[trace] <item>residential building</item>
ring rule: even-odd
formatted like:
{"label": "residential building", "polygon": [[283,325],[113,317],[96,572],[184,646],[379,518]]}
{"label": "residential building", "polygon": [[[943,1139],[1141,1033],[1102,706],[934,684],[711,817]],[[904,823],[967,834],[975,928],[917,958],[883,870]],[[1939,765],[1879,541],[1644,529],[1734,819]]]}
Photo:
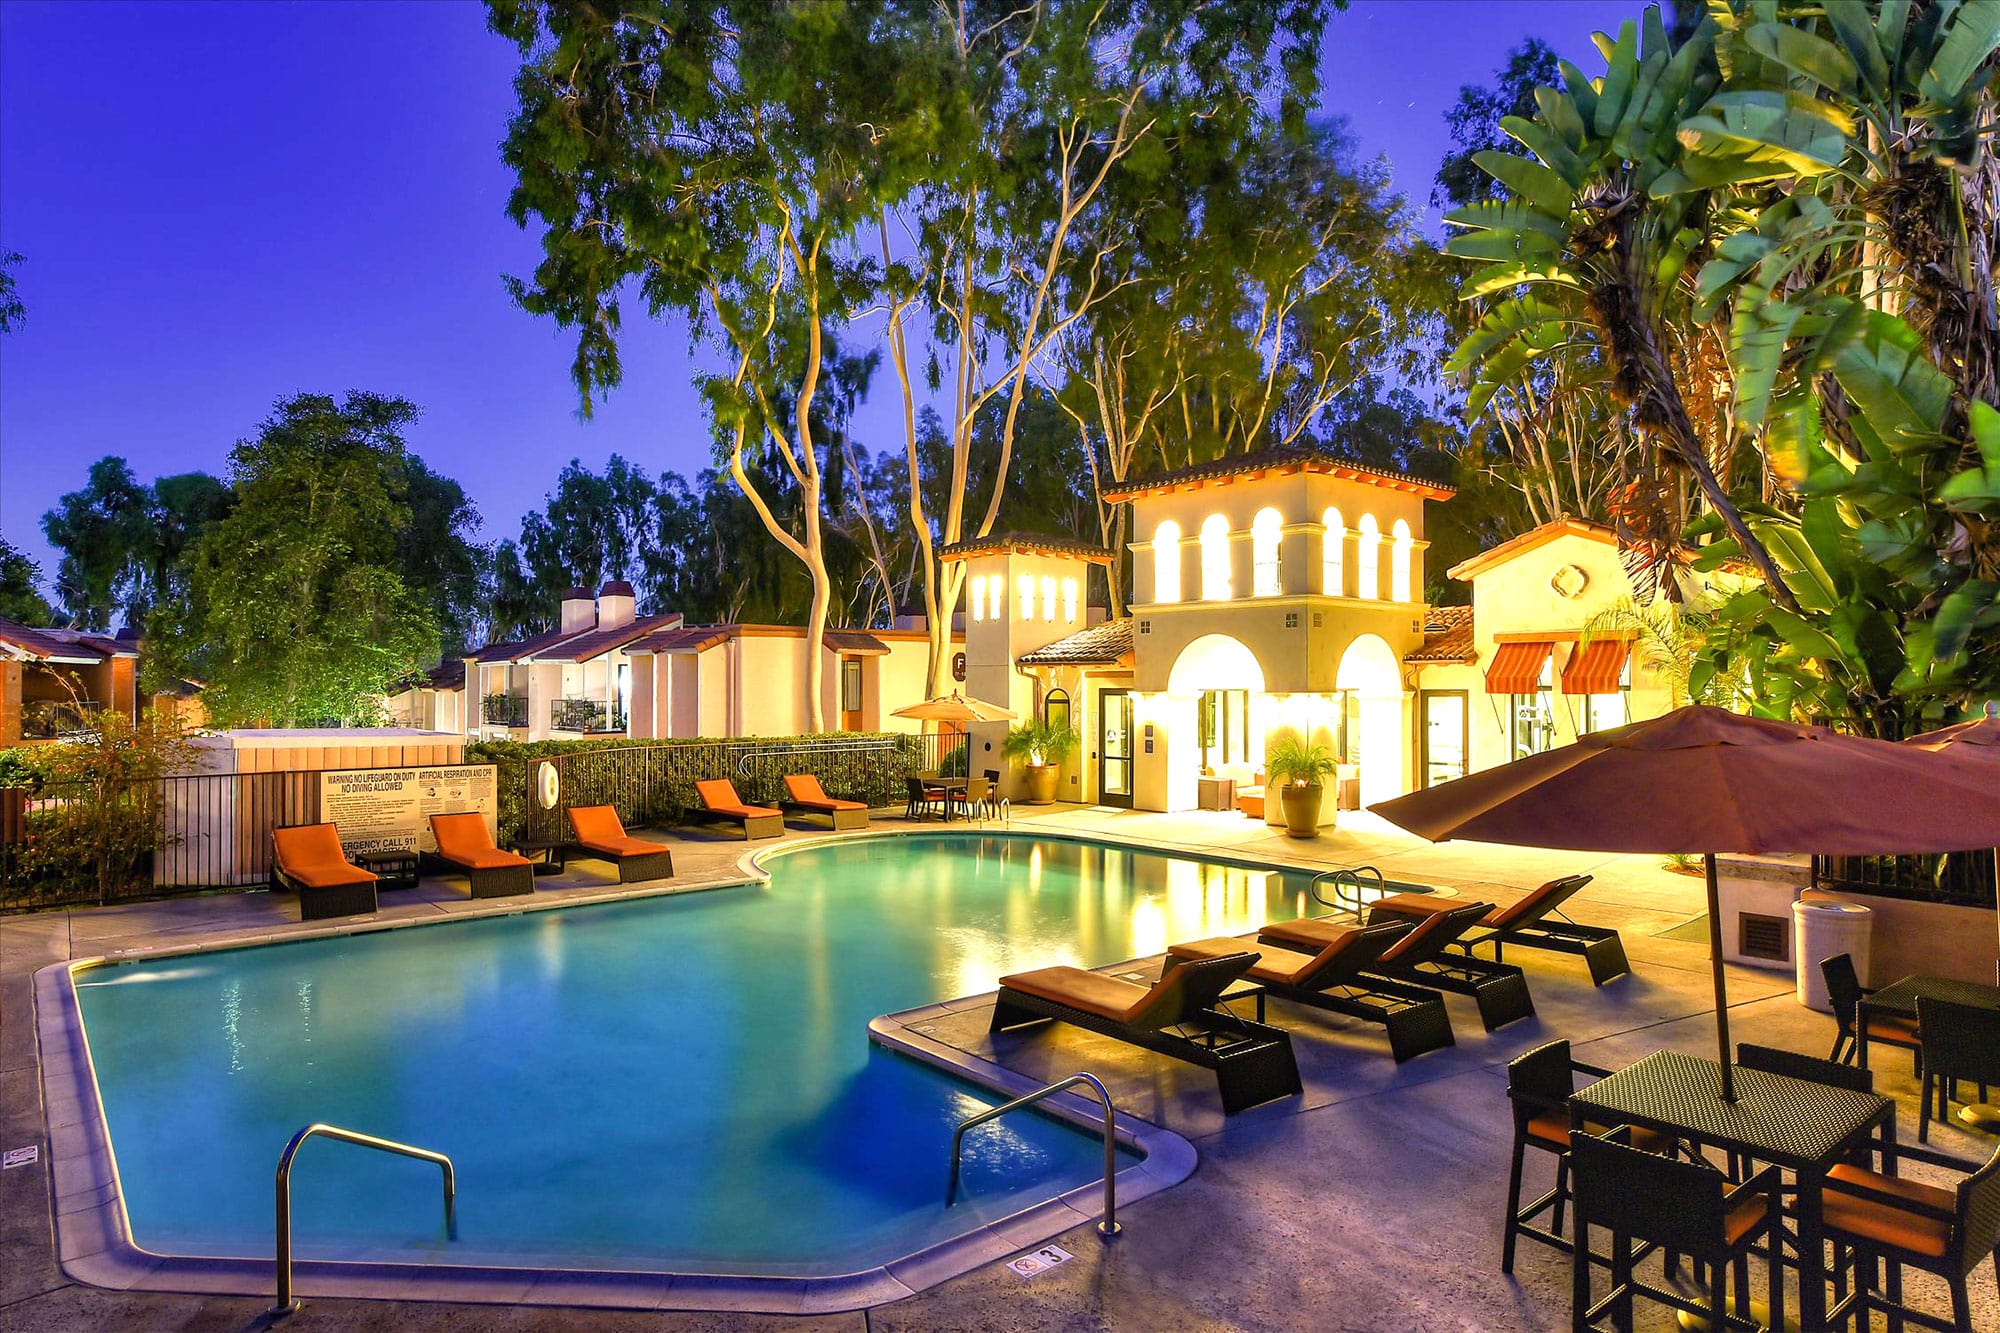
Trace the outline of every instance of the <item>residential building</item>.
{"label": "residential building", "polygon": [[462,725],[466,733],[494,739],[537,740],[628,735],[631,668],[626,648],[651,633],[682,624],[678,613],[640,617],[636,613],[636,597],[630,583],[616,580],[605,583],[594,596],[587,588],[573,587],[563,594],[556,628],[525,640],[491,643],[466,658],[464,690],[469,690]]}
{"label": "residential building", "polygon": [[0,618],[0,746],[56,740],[78,728],[87,712],[97,709],[113,709],[137,721],[140,702],[137,686],[140,645],[136,633],[126,628],[113,637],[65,629],[37,629]]}

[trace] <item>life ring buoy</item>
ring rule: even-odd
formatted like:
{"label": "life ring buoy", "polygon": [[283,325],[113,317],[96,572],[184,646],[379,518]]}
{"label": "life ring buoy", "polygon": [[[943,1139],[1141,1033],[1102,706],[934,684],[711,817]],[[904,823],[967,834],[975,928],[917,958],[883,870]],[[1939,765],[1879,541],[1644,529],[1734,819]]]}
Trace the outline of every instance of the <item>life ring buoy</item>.
{"label": "life ring buoy", "polygon": [[534,786],[536,799],[541,808],[548,810],[556,808],[560,793],[560,781],[558,771],[553,763],[545,760],[537,766]]}

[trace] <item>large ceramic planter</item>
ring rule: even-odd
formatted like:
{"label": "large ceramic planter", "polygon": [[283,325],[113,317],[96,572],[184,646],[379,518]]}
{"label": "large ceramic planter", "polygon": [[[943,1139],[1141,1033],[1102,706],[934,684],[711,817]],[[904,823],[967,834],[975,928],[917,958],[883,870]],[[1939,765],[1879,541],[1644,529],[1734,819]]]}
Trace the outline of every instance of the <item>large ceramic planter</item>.
{"label": "large ceramic planter", "polygon": [[1054,803],[1060,766],[1047,764],[1028,764],[1023,767],[1027,788],[1026,803],[1032,805],[1046,805]]}
{"label": "large ceramic planter", "polygon": [[1300,785],[1288,783],[1279,787],[1287,835],[1296,838],[1310,838],[1318,835],[1324,789],[1320,784]]}

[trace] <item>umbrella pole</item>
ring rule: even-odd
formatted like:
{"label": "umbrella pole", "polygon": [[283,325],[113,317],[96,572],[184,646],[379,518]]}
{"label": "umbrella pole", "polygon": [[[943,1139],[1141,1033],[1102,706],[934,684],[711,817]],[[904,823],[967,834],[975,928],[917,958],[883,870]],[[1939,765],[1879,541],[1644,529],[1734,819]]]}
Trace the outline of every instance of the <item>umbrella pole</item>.
{"label": "umbrella pole", "polygon": [[1720,1093],[1722,1100],[1733,1103],[1737,1100],[1734,1085],[1722,938],[1716,858],[1714,853],[1704,853],[1704,859],[1713,991],[1714,995],[1721,1081]]}

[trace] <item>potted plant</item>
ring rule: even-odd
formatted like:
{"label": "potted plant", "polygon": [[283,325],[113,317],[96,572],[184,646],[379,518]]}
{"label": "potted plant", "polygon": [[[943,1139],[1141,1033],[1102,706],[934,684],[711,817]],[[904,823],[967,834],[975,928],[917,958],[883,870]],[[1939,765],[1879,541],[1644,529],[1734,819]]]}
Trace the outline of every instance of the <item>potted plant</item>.
{"label": "potted plant", "polygon": [[1009,729],[1003,745],[1003,756],[1023,764],[1028,789],[1027,804],[1045,805],[1054,802],[1060,767],[1074,752],[1081,739],[1074,727],[1052,725],[1043,720],[1033,720]]}
{"label": "potted plant", "polygon": [[1336,774],[1337,762],[1325,746],[1287,737],[1270,746],[1266,753],[1265,766],[1271,780],[1279,785],[1287,835],[1297,838],[1315,837],[1319,830],[1324,780]]}

